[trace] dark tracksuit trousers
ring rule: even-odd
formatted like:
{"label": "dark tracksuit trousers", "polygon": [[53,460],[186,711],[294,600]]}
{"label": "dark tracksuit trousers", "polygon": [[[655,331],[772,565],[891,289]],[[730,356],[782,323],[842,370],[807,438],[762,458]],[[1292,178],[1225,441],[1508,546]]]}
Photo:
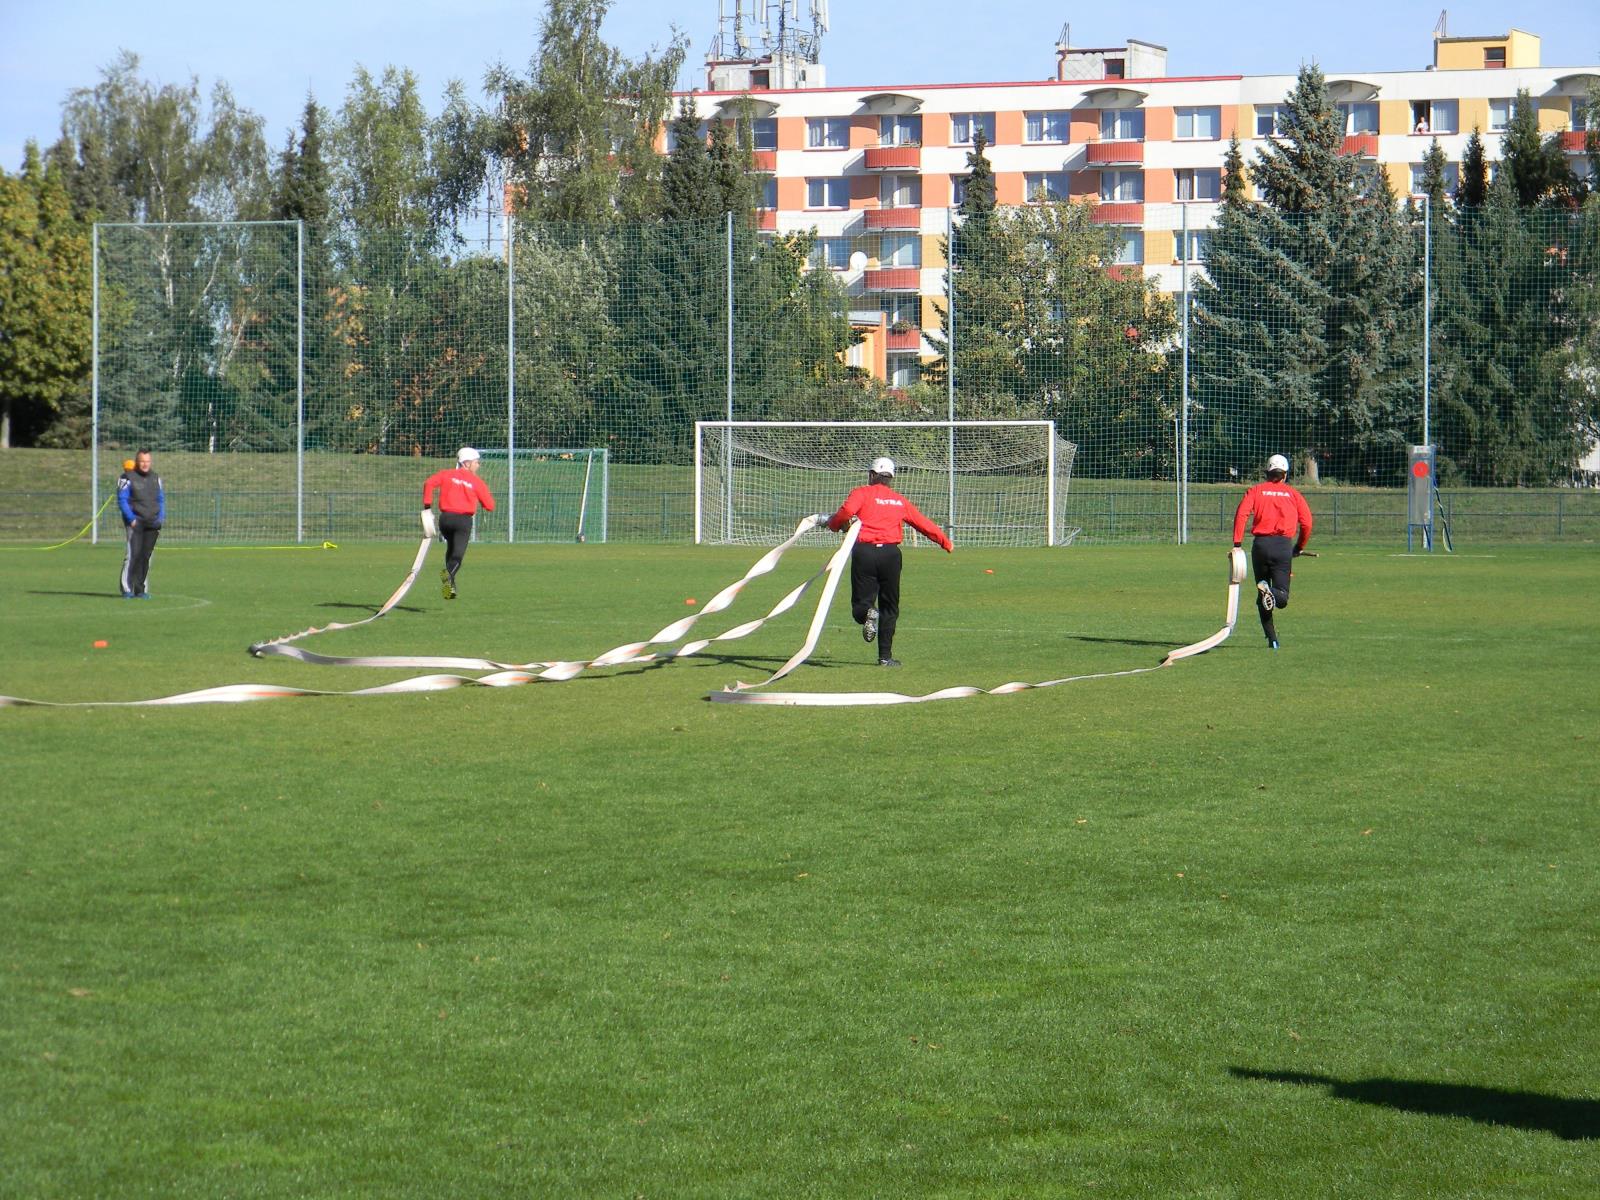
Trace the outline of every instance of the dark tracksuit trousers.
{"label": "dark tracksuit trousers", "polygon": [[871,544],[858,542],[853,549],[851,566],[852,614],[858,624],[865,624],[868,609],[875,606],[879,613],[877,641],[879,658],[892,658],[892,647],[899,609],[902,560],[901,546],[897,544]]}
{"label": "dark tracksuit trousers", "polygon": [[447,544],[445,566],[453,584],[471,539],[473,518],[471,514],[444,512],[439,514],[438,527]]}
{"label": "dark tracksuit trousers", "polygon": [[125,524],[127,549],[121,577],[121,589],[124,595],[140,596],[146,593],[147,578],[154,549],[160,534],[160,527],[142,519],[132,524]]}
{"label": "dark tracksuit trousers", "polygon": [[[1252,563],[1255,579],[1269,584],[1277,608],[1286,608],[1289,602],[1291,567],[1293,556],[1294,539],[1285,535],[1268,535],[1253,537],[1251,551]],[[1273,614],[1265,609],[1261,603],[1262,597],[1257,593],[1257,608],[1265,636],[1272,641],[1277,640]]]}

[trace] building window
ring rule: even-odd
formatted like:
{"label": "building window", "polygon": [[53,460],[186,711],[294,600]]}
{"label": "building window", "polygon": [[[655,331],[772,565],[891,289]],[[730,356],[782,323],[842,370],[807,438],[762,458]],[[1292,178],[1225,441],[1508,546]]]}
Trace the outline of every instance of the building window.
{"label": "building window", "polygon": [[[1426,165],[1422,163],[1411,163],[1410,168],[1410,193],[1414,196],[1420,196],[1425,194]],[[1444,168],[1444,189],[1447,195],[1455,195],[1459,186],[1459,164],[1447,161]]]}
{"label": "building window", "polygon": [[1130,265],[1142,263],[1144,258],[1144,234],[1137,230],[1118,230],[1121,239],[1113,262],[1118,265]]}
{"label": "building window", "polygon": [[1587,132],[1589,117],[1587,98],[1581,97],[1573,97],[1570,101],[1570,127],[1572,132]]}
{"label": "building window", "polygon": [[1026,112],[1025,117],[1025,141],[1029,143],[1052,143],[1063,144],[1068,142],[1070,137],[1070,119],[1068,111],[1062,110]]}
{"label": "building window", "polygon": [[1101,112],[1101,140],[1142,140],[1144,136],[1144,111],[1137,109],[1108,109]]}
{"label": "building window", "polygon": [[1125,60],[1118,58],[1109,58],[1104,60],[1104,77],[1108,79],[1121,79],[1125,77]]}
{"label": "building window", "polygon": [[1338,105],[1344,121],[1344,131],[1347,136],[1363,134],[1376,134],[1378,130],[1378,106],[1376,102],[1346,102]]}
{"label": "building window", "polygon": [[1100,197],[1103,202],[1133,203],[1143,201],[1143,172],[1138,170],[1101,170],[1100,175]]}
{"label": "building window", "polygon": [[887,174],[880,179],[880,206],[887,208],[917,207],[921,205],[921,176],[912,174]]}
{"label": "building window", "polygon": [[1283,105],[1255,105],[1255,137],[1282,136],[1288,109]]}
{"label": "building window", "polygon": [[1453,134],[1458,132],[1458,102],[1454,100],[1412,101],[1412,133],[1417,134]]}
{"label": "building window", "polygon": [[909,388],[915,386],[921,379],[921,364],[915,354],[896,354],[889,361],[889,385],[895,388]]}
{"label": "building window", "polygon": [[1180,169],[1176,171],[1176,200],[1181,201],[1215,202],[1221,199],[1221,170],[1216,168],[1204,169]]}
{"label": "building window", "polygon": [[890,326],[901,324],[920,327],[920,300],[918,296],[901,293],[880,293],[878,306]]}
{"label": "building window", "polygon": [[1029,172],[1024,175],[1026,201],[1031,204],[1065,201],[1069,194],[1068,173],[1064,171],[1056,172]]}
{"label": "building window", "polygon": [[776,177],[767,175],[760,183],[760,194],[756,203],[757,208],[770,210],[778,208],[778,189]]}
{"label": "building window", "polygon": [[847,118],[826,117],[807,119],[807,147],[811,149],[843,149],[849,147],[849,122]]}
{"label": "building window", "polygon": [[774,151],[777,147],[777,121],[775,117],[765,117],[740,121],[736,126],[736,135],[738,143],[741,147],[756,151]]}
{"label": "building window", "polygon": [[822,237],[814,242],[809,259],[811,266],[818,269],[845,270],[849,268],[851,251],[851,239],[844,237]]}
{"label": "building window", "polygon": [[1175,251],[1176,261],[1196,263],[1203,261],[1214,231],[1208,230],[1180,230],[1175,233]]}
{"label": "building window", "polygon": [[1486,47],[1484,51],[1484,68],[1489,69],[1504,69],[1506,65],[1506,47],[1501,46]]}
{"label": "building window", "polygon": [[880,117],[880,146],[902,146],[921,145],[921,117],[916,115],[892,115]]}
{"label": "building window", "polygon": [[964,203],[968,178],[967,176],[951,176],[951,207],[959,207]]}
{"label": "building window", "polygon": [[897,268],[920,267],[921,237],[915,234],[887,234],[882,236],[879,251],[879,263],[882,268]]}
{"label": "building window", "polygon": [[992,144],[994,139],[995,125],[995,115],[992,111],[984,113],[957,113],[952,115],[952,145],[973,144],[976,140],[978,132],[982,131],[985,141]]}
{"label": "building window", "polygon": [[1509,125],[1513,102],[1511,98],[1491,98],[1488,102],[1488,128],[1490,132],[1503,132]]}
{"label": "building window", "polygon": [[1220,108],[1215,106],[1207,107],[1178,107],[1175,111],[1175,139],[1217,140],[1220,136]]}
{"label": "building window", "polygon": [[844,178],[809,178],[807,182],[807,207],[815,209],[820,208],[842,209],[848,206],[848,180]]}

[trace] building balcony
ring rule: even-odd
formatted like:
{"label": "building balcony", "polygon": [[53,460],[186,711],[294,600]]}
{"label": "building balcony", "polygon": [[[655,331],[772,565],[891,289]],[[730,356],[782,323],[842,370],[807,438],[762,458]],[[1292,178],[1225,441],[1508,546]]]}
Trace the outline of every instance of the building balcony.
{"label": "building balcony", "polygon": [[777,167],[777,150],[756,150],[751,152],[751,164],[750,168],[753,172],[765,174],[775,174]]}
{"label": "building balcony", "polygon": [[764,231],[776,231],[778,214],[776,209],[765,209],[755,211],[755,224],[758,229]]}
{"label": "building balcony", "polygon": [[903,291],[916,292],[920,290],[920,267],[890,267],[864,270],[862,280],[863,288],[870,291]]}
{"label": "building balcony", "polygon": [[886,350],[890,352],[907,351],[920,351],[922,347],[922,340],[921,329],[914,327],[898,331],[894,327],[890,327],[886,337]]}
{"label": "building balcony", "polygon": [[1587,135],[1586,131],[1564,131],[1560,133],[1560,148],[1567,153],[1585,153]]}
{"label": "building balcony", "polygon": [[1119,281],[1137,280],[1142,278],[1144,269],[1142,264],[1113,264],[1106,268],[1108,276]]}
{"label": "building balcony", "polygon": [[1094,165],[1140,163],[1144,162],[1144,145],[1143,141],[1116,140],[1110,141],[1091,142],[1086,147],[1086,162]]}
{"label": "building balcony", "polygon": [[1340,154],[1376,158],[1378,153],[1378,135],[1373,132],[1344,136]]}
{"label": "building balcony", "polygon": [[1144,206],[1142,202],[1101,202],[1092,210],[1091,217],[1092,221],[1097,224],[1130,225],[1142,225],[1144,218]]}
{"label": "building balcony", "polygon": [[921,209],[917,207],[898,206],[864,210],[864,228],[870,231],[901,230],[919,230],[921,223]]}
{"label": "building balcony", "polygon": [[864,166],[869,170],[920,170],[921,144],[895,145],[866,147],[864,157]]}

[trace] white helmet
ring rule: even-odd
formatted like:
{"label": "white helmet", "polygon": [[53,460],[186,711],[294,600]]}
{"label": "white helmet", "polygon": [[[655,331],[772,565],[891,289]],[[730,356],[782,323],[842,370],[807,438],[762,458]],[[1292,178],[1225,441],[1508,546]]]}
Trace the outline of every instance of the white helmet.
{"label": "white helmet", "polygon": [[894,461],[887,457],[879,457],[873,461],[870,469],[872,473],[882,476],[893,477],[897,471]]}
{"label": "white helmet", "polygon": [[465,463],[479,460],[480,456],[479,452],[475,449],[470,447],[463,447],[458,450],[457,457],[458,463]]}
{"label": "white helmet", "polygon": [[1275,471],[1282,471],[1286,476],[1289,472],[1290,463],[1287,457],[1281,454],[1274,454],[1268,459],[1267,468],[1268,472]]}

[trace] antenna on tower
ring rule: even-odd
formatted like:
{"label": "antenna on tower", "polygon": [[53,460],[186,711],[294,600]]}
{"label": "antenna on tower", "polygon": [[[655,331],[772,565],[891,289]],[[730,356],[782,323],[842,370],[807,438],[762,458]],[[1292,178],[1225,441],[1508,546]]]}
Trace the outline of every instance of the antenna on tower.
{"label": "antenna on tower", "polygon": [[1447,24],[1448,14],[1448,10],[1441,10],[1433,32],[1435,39],[1448,37]]}

